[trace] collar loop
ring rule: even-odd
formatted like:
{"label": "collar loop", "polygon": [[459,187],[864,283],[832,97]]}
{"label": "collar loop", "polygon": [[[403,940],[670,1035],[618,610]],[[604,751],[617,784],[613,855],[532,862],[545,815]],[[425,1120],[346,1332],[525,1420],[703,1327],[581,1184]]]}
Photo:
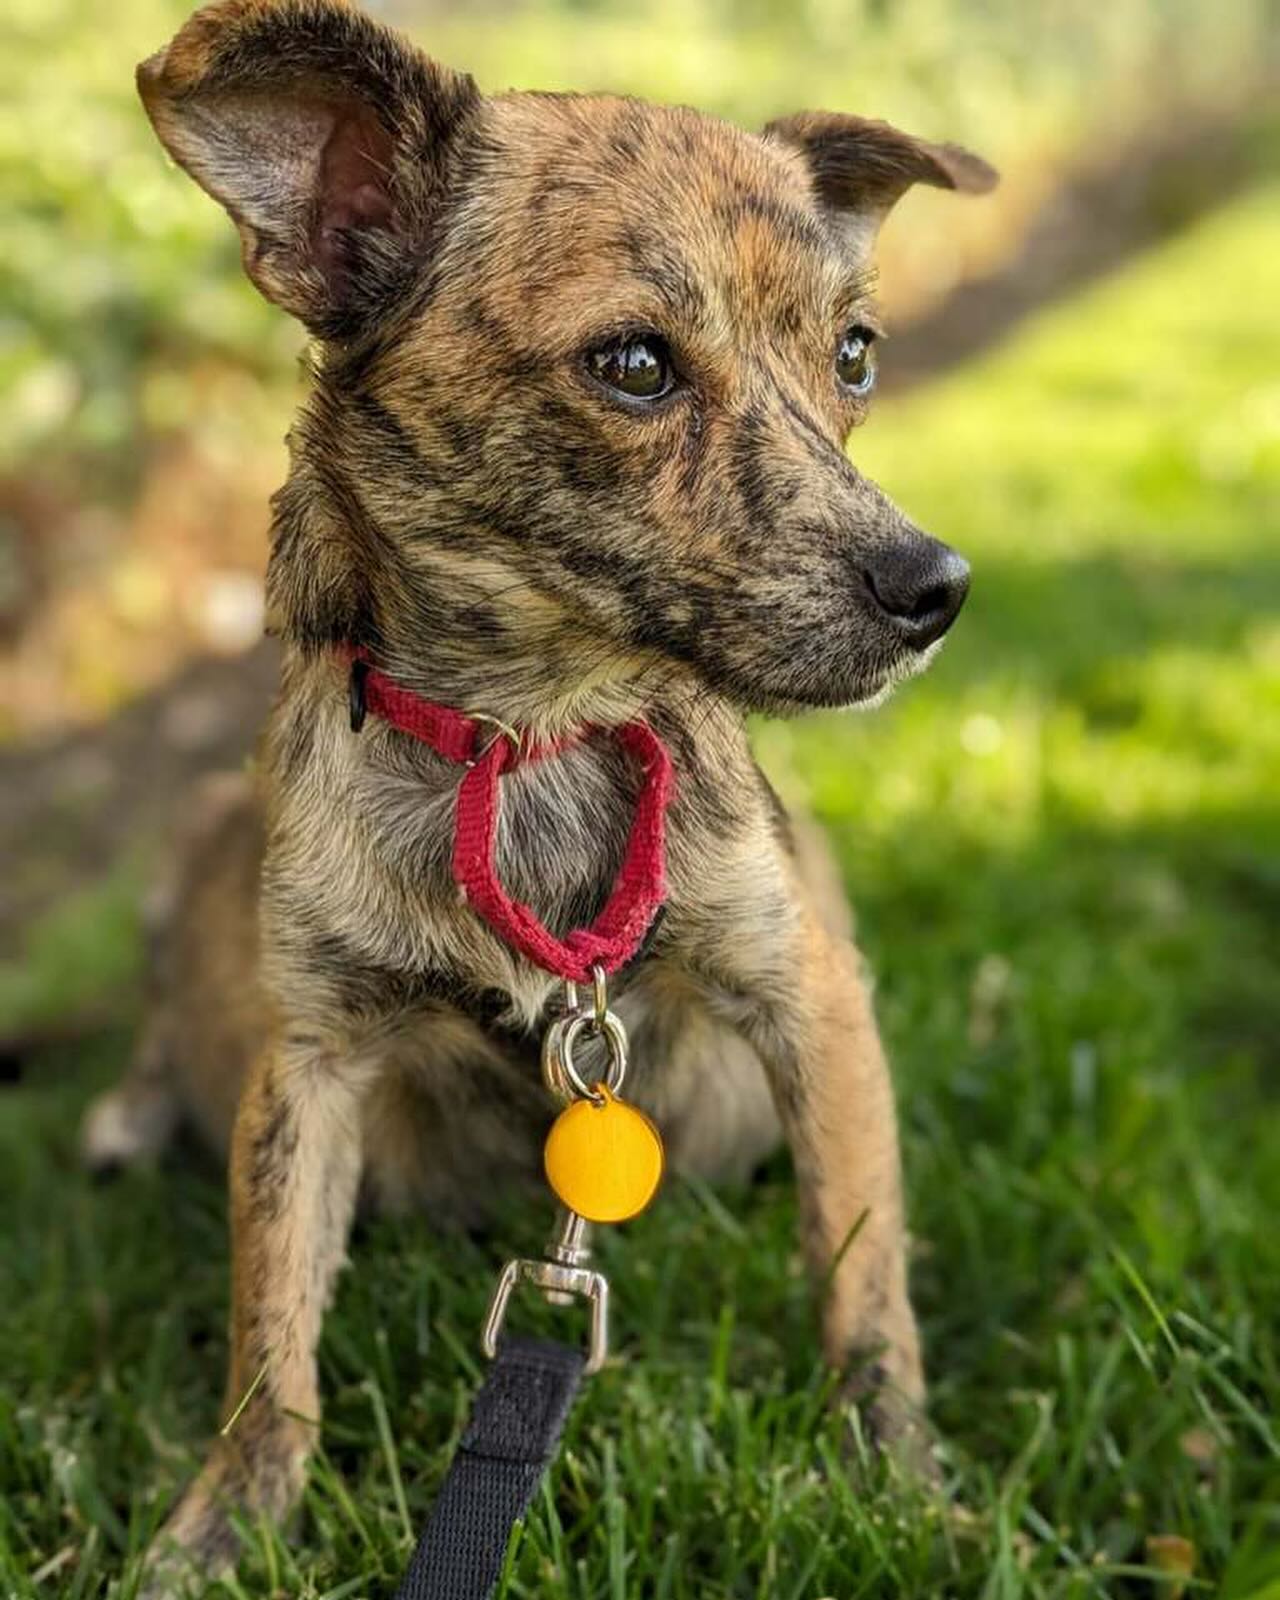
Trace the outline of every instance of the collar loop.
{"label": "collar loop", "polygon": [[[515,742],[488,718],[474,716],[428,701],[394,682],[355,651],[351,669],[362,668],[363,706],[393,727],[416,738],[447,759],[467,766],[457,791],[452,871],[468,902],[502,940],[539,967],[563,979],[581,983],[589,982],[594,966],[613,974],[637,953],[665,897],[665,821],[673,786],[672,762],[666,746],[646,721],[637,719],[612,728],[590,727],[577,736],[535,743]],[[495,859],[502,776],[519,766],[551,757],[591,734],[611,734],[640,768],[643,776],[622,864],[604,908],[592,924],[557,939],[527,905],[511,898],[497,876]]]}

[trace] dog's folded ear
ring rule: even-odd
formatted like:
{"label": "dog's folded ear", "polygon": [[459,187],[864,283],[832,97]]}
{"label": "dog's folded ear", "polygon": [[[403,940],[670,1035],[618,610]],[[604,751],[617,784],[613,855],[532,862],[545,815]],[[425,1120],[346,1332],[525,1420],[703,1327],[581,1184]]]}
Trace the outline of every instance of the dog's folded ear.
{"label": "dog's folded ear", "polygon": [[472,79],[436,65],[401,36],[339,0],[222,0],[197,12],[167,47],[138,67],[138,89],[160,139],[175,160],[229,211],[240,232],[246,272],[263,293],[326,338],[352,337],[401,290],[431,245],[461,138],[480,100]]}
{"label": "dog's folded ear", "polygon": [[904,133],[887,123],[839,113],[804,112],[768,123],[764,134],[795,147],[805,156],[817,198],[838,220],[853,249],[868,250],[887,213],[912,184],[920,183],[971,193],[987,192],[997,184],[998,174],[981,158],[953,144],[933,144]]}

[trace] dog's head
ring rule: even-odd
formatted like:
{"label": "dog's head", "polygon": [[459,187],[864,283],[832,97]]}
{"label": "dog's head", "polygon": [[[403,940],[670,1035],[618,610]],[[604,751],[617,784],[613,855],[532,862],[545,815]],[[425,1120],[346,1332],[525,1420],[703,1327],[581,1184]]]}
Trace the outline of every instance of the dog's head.
{"label": "dog's head", "polygon": [[844,439],[865,414],[876,379],[870,253],[882,217],[913,182],[982,191],[995,177],[978,158],[852,116],[802,113],[752,135],[691,111],[614,98],[515,93],[482,98],[469,78],[437,66],[397,35],[335,0],[227,0],[198,13],[168,48],[139,68],[141,94],[166,148],[235,218],[251,279],[318,337],[318,390],[294,434],[294,491],[282,494],[271,586],[281,625],[306,643],[372,642],[400,662],[469,646],[497,669],[519,666],[552,698],[680,664],[743,705],[843,704],[869,700],[925,661],[958,612],[968,586],[965,562],[914,526],[845,456]]}

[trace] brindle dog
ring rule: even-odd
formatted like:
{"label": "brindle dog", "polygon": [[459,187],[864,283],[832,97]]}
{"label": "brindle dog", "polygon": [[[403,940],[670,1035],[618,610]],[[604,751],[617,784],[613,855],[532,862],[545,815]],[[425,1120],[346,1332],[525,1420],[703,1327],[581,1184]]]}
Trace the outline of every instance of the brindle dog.
{"label": "brindle dog", "polygon": [[[143,101],[165,148],[235,219],[252,281],[313,333],[313,387],[291,434],[291,471],[275,502],[268,613],[284,644],[283,677],[255,773],[204,796],[159,950],[163,991],[130,1074],[89,1116],[86,1149],[97,1163],[156,1150],[184,1115],[230,1152],[233,1300],[227,1408],[244,1407],[167,1523],[167,1536],[205,1568],[234,1554],[236,1510],[282,1516],[298,1495],[319,1412],[315,1347],[361,1185],[375,1202],[476,1224],[490,1195],[536,1178],[550,1105],[540,1084],[536,1045],[558,985],[502,943],[461,901],[448,867],[458,768],[375,719],[352,733],[346,651],[358,646],[404,687],[539,737],[645,716],[674,755],[667,913],[655,942],[613,990],[634,1042],[630,1090],[663,1128],[673,1166],[713,1178],[746,1173],[783,1135],[794,1156],[807,1253],[823,1291],[823,1346],[881,1438],[911,1438],[924,1384],[908,1295],[894,1104],[862,968],[822,845],[790,823],[751,756],[743,712],[872,703],[929,660],[966,596],[966,564],[911,524],[845,457],[845,436],[864,417],[874,377],[870,252],[879,222],[911,183],[982,191],[995,177],[978,158],[850,115],[801,113],[751,135],[690,110],[604,96],[479,94],[473,82],[338,0],[226,0],[201,11],[138,74]],[[617,872],[636,781],[610,739],[595,736],[506,778],[497,866],[509,889],[559,931],[591,921]]]}

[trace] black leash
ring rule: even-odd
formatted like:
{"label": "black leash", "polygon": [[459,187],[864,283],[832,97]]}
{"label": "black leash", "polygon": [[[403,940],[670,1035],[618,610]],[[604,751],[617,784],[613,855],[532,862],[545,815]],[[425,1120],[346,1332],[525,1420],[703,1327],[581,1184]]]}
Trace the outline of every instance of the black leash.
{"label": "black leash", "polygon": [[585,1353],[556,1342],[503,1334],[485,1380],[475,1398],[470,1417],[444,1483],[395,1600],[487,1600],[499,1578],[514,1525],[524,1513],[553,1458],[587,1363]]}
{"label": "black leash", "polygon": [[[542,1067],[546,1084],[565,1105],[547,1141],[547,1177],[563,1203],[556,1227],[541,1258],[508,1260],[498,1278],[482,1333],[481,1346],[492,1362],[437,1500],[395,1600],[489,1600],[502,1573],[512,1533],[552,1461],[582,1378],[601,1369],[607,1355],[609,1286],[604,1274],[590,1267],[589,1223],[621,1221],[640,1212],[652,1197],[661,1175],[661,1138],[643,1115],[616,1097],[626,1069],[627,1044],[624,1026],[608,1008],[603,969],[595,968],[592,1009],[580,1006],[577,985],[565,982],[565,1009],[552,1023],[543,1044]],[[524,1285],[540,1291],[551,1305],[587,1304],[590,1314],[587,1350],[503,1332],[510,1297]],[[585,1082],[573,1064],[573,1042],[583,1030],[602,1033],[610,1059],[605,1075],[592,1085]]]}

